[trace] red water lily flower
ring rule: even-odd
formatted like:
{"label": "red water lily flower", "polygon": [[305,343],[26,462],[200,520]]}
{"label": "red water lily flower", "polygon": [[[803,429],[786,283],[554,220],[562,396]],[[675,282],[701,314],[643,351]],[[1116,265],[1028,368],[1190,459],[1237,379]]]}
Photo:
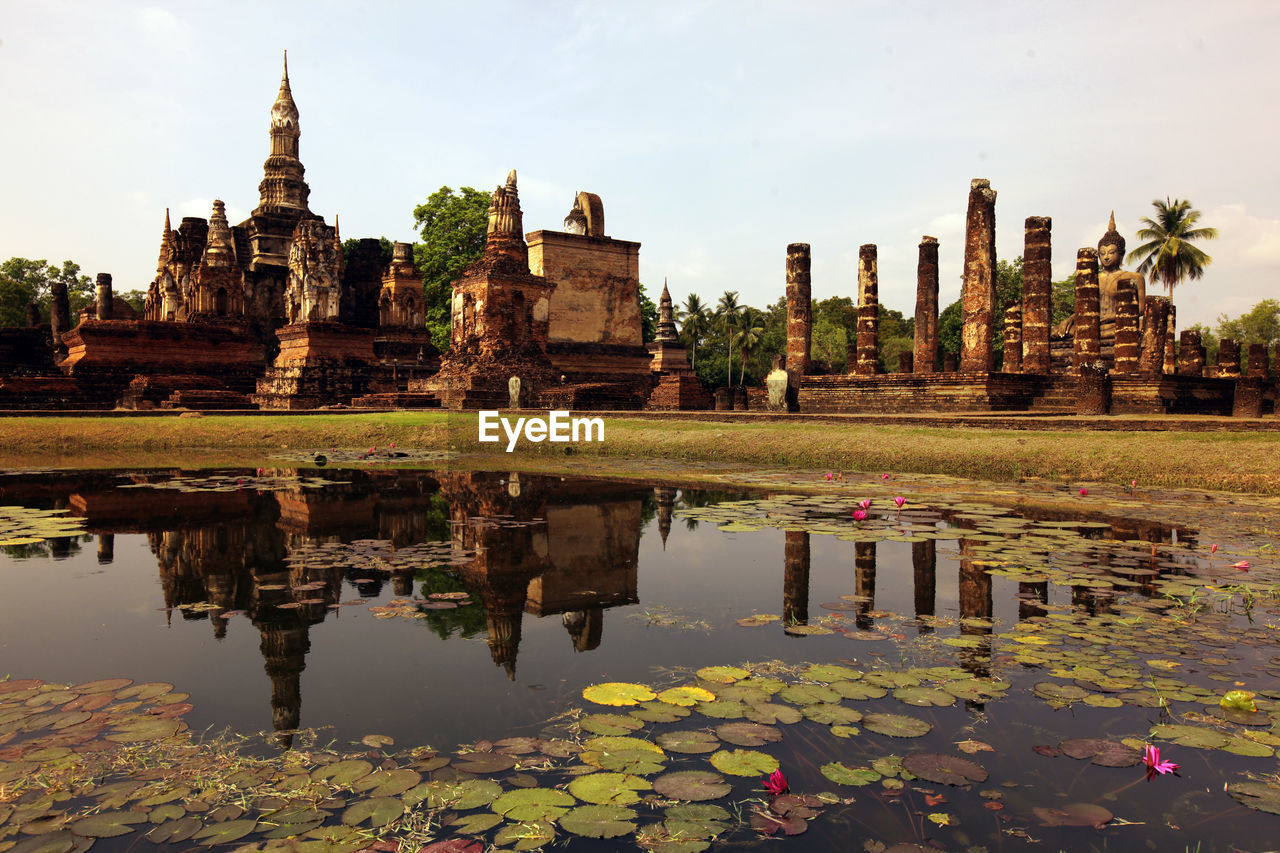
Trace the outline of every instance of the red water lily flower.
{"label": "red water lily flower", "polygon": [[867,518],[867,512],[862,509],[855,509],[852,513],[852,517],[855,521],[860,522]]}
{"label": "red water lily flower", "polygon": [[771,775],[764,780],[763,785],[766,791],[775,796],[789,792],[789,786],[786,779],[781,770],[775,770]]}
{"label": "red water lily flower", "polygon": [[1144,748],[1143,755],[1143,761],[1146,767],[1146,779],[1150,782],[1157,774],[1162,775],[1172,773],[1176,774],[1179,765],[1170,761],[1161,760],[1159,748],[1151,744],[1147,744]]}

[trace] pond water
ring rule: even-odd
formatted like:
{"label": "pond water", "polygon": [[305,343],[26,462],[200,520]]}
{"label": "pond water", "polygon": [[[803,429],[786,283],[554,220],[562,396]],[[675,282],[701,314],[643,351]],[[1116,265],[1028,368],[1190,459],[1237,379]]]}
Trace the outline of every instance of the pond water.
{"label": "pond water", "polygon": [[[720,487],[463,470],[353,470],[328,467],[197,471],[13,472],[0,483],[0,657],[11,682],[0,682],[0,850],[132,849],[142,834],[170,849],[199,845],[328,851],[425,847],[433,839],[456,839],[448,849],[519,848],[698,850],[753,845],[769,834],[796,849],[1267,849],[1280,812],[1274,751],[1280,743],[1273,506],[1111,488],[1078,495],[1049,487],[1056,504],[1012,509],[1013,492],[928,478],[831,482],[806,477],[788,494],[750,476]],[[1149,742],[1180,770],[1146,780],[1143,751]],[[778,766],[796,797],[771,797],[761,783]]]}

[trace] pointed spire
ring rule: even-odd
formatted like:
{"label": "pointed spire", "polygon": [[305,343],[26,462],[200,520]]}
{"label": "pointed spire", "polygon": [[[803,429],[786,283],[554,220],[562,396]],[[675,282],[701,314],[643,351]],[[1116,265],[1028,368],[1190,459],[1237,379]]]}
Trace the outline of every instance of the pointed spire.
{"label": "pointed spire", "polygon": [[209,223],[203,261],[204,265],[210,267],[229,267],[234,265],[236,260],[232,233],[226,216],[224,202],[215,199]]}
{"label": "pointed spire", "polygon": [[171,256],[171,246],[173,238],[171,226],[170,211],[166,206],[164,227],[162,235],[162,239],[158,259],[157,270],[157,274],[163,274],[167,267]]}
{"label": "pointed spire", "polygon": [[672,301],[670,296],[666,278],[664,276],[664,288],[659,303],[659,316],[655,342],[662,344],[673,344],[678,342],[678,336],[674,319],[674,313]]}
{"label": "pointed spire", "polygon": [[164,237],[167,239],[171,230],[170,209],[166,206],[164,229]]}
{"label": "pointed spire", "polygon": [[279,128],[288,129],[296,133],[298,129],[298,122],[299,114],[291,92],[287,64],[287,51],[285,51],[284,67],[279,91],[271,111],[273,130]]}
{"label": "pointed spire", "polygon": [[1116,231],[1116,225],[1114,215],[1114,210],[1111,210],[1110,217],[1108,227],[1108,231]]}

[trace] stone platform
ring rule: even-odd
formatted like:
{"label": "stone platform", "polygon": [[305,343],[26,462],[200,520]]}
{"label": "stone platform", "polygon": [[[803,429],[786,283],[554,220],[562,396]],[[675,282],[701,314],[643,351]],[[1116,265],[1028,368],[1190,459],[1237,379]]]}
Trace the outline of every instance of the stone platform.
{"label": "stone platform", "polygon": [[254,402],[264,409],[311,409],[334,404],[348,404],[353,398],[395,391],[391,369],[379,366],[374,350],[375,330],[326,321],[316,321],[286,325],[276,332],[281,348],[273,364],[258,382]]}
{"label": "stone platform", "polygon": [[682,375],[663,375],[651,391],[644,408],[648,410],[708,410],[713,408],[714,402],[712,396],[695,376],[691,374]]}

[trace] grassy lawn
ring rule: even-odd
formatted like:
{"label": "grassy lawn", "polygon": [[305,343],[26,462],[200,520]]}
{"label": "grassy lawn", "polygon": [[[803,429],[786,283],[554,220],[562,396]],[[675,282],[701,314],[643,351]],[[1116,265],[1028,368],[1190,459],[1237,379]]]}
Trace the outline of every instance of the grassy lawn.
{"label": "grassy lawn", "polygon": [[[739,422],[647,419],[605,416],[605,442],[576,444],[567,460],[564,444],[520,442],[514,456],[560,460],[580,468],[593,456],[670,458],[691,461],[723,461],[802,469],[946,474],[998,482],[1033,476],[1066,481],[1138,482],[1148,486],[1190,487],[1280,495],[1280,432],[1149,432],[1091,431],[1063,426],[1062,430],[1023,430],[796,420]],[[475,413],[397,412],[374,414],[114,418],[102,417],[38,417],[0,419],[0,463],[8,467],[209,464],[221,461],[247,464],[283,449],[299,450],[397,445],[416,449],[451,449],[509,459],[504,444],[479,444]]]}

